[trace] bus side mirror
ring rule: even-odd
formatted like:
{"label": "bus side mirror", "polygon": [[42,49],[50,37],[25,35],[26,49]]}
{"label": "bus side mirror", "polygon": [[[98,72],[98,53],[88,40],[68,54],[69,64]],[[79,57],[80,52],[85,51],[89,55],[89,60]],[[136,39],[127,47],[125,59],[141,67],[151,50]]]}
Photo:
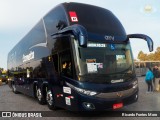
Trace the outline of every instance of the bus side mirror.
{"label": "bus side mirror", "polygon": [[82,26],[77,24],[76,24],[66,27],[59,31],[53,34],[52,35],[52,36],[57,35],[61,35],[59,34],[66,35],[70,34],[74,35],[75,39],[77,39],[78,40],[79,46],[83,47],[87,47],[88,37],[88,35],[86,29]]}
{"label": "bus side mirror", "polygon": [[126,36],[129,38],[138,38],[146,40],[147,42],[148,47],[150,52],[154,51],[153,50],[153,41],[149,36],[142,34],[130,34]]}
{"label": "bus side mirror", "polygon": [[87,40],[85,36],[83,35],[79,35],[78,42],[79,40],[79,46],[83,47],[87,47]]}

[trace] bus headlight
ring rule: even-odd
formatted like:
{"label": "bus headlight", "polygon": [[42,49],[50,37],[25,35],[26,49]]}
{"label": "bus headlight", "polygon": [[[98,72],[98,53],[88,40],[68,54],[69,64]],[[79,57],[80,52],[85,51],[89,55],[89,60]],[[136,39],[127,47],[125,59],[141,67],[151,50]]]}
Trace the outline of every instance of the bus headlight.
{"label": "bus headlight", "polygon": [[97,92],[83,89],[76,87],[75,86],[75,90],[83,94],[90,95],[88,96],[93,96],[97,94]]}
{"label": "bus headlight", "polygon": [[133,87],[133,88],[137,88],[138,86],[138,81],[137,80],[132,83]]}
{"label": "bus headlight", "polygon": [[68,86],[77,91],[80,93],[90,96],[93,96],[99,94],[97,92],[84,89],[80,88],[74,86],[69,83],[66,83]]}

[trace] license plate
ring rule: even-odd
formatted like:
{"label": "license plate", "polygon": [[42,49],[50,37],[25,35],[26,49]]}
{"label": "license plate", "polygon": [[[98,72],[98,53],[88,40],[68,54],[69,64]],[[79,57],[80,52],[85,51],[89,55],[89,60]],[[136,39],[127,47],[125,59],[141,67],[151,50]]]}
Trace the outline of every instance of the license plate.
{"label": "license plate", "polygon": [[113,109],[118,109],[123,107],[123,103],[115,103],[117,104],[113,104]]}

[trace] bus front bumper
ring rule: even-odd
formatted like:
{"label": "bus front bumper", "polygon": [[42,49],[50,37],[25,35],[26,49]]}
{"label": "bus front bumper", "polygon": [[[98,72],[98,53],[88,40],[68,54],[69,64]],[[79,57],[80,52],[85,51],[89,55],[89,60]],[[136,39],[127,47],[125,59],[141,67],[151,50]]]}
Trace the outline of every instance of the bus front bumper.
{"label": "bus front bumper", "polygon": [[[111,99],[103,98],[93,97],[80,94],[82,95],[79,95],[78,109],[80,109],[77,111],[98,111],[111,110],[118,109],[133,103],[137,101],[138,99],[138,88],[134,93],[128,96],[123,96],[119,95],[118,98],[114,99],[116,98]],[[118,95],[118,93],[116,94]]]}

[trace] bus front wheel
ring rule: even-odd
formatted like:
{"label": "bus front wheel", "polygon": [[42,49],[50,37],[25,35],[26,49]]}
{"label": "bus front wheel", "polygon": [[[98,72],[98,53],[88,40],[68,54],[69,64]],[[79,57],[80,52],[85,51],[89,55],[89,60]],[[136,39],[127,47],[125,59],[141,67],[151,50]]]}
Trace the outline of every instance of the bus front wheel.
{"label": "bus front wheel", "polygon": [[54,99],[52,98],[54,98],[52,93],[51,90],[47,90],[47,97],[46,95],[47,104],[49,108],[49,109],[54,110],[56,110],[56,105],[55,107]]}
{"label": "bus front wheel", "polygon": [[47,102],[46,101],[44,97],[43,93],[39,87],[36,92],[36,96],[39,103],[39,104],[43,105]]}

